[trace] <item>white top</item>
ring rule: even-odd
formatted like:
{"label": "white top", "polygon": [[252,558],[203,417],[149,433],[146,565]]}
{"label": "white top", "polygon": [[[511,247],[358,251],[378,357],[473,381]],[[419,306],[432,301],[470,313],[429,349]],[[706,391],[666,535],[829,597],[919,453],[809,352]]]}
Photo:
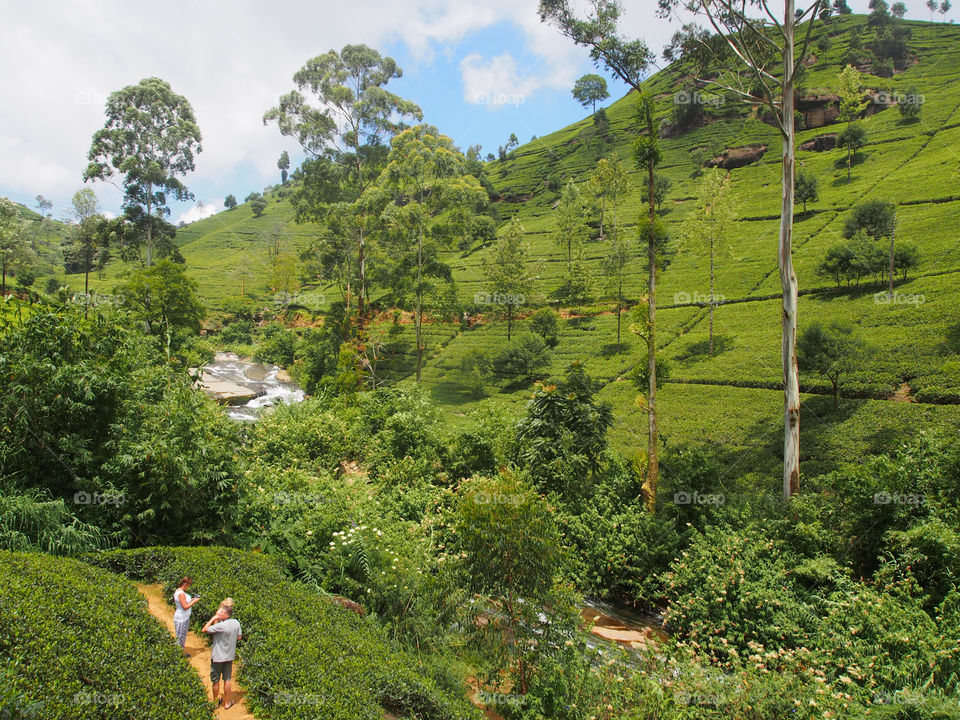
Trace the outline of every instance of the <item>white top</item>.
{"label": "white top", "polygon": [[174,594],[174,601],[176,608],[174,615],[174,622],[183,622],[188,621],[191,615],[192,608],[184,608],[182,603],[188,603],[191,599],[190,595],[180,588],[177,588]]}

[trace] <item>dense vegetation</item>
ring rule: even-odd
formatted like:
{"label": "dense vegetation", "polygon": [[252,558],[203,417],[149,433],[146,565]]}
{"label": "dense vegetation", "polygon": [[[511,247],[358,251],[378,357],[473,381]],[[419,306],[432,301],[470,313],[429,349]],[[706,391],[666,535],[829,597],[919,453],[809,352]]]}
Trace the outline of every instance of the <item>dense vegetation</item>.
{"label": "dense vegetation", "polygon": [[[176,230],[149,212],[157,191],[128,176],[125,217],[67,232],[68,285],[96,290],[73,298],[57,279],[46,293],[31,292],[27,267],[55,264],[25,244],[27,213],[6,203],[0,215],[19,294],[0,308],[0,547],[68,555],[165,585],[190,573],[207,596],[232,595],[248,636],[240,650],[253,710],[263,717],[476,718],[468,695],[510,720],[853,718],[960,718],[960,331],[956,310],[956,196],[944,182],[958,141],[959,31],[903,19],[879,0],[869,17],[824,13],[811,34],[814,51],[798,78],[799,173],[793,254],[800,285],[801,491],[785,503],[779,491],[784,452],[779,278],[773,238],[780,220],[778,135],[769,116],[691,82],[709,66],[686,27],[669,47],[671,66],[636,87],[663,130],[658,144],[638,142],[637,99],[629,95],[578,123],[522,146],[514,135],[484,163],[479,146],[461,152],[410,103],[385,88],[400,70],[370,47],[351,45],[312,59],[293,77],[296,88],[263,117],[302,144],[310,158],[282,182],[207,220]],[[223,348],[286,367],[311,397],[238,427],[194,387],[190,371]],[[652,649],[590,648],[579,611],[585,594],[663,616],[671,636]],[[659,485],[647,485],[656,454],[642,451],[651,387],[657,388]],[[172,193],[188,193],[177,176],[193,166],[188,146],[160,178]],[[574,92],[585,106],[604,97],[595,75]],[[359,619],[329,601],[332,593],[358,601],[369,617]],[[184,99],[174,95],[190,140],[200,138]],[[0,714],[28,695],[18,690],[3,697]],[[636,164],[643,148],[658,162]],[[644,295],[652,271],[658,291]]]}

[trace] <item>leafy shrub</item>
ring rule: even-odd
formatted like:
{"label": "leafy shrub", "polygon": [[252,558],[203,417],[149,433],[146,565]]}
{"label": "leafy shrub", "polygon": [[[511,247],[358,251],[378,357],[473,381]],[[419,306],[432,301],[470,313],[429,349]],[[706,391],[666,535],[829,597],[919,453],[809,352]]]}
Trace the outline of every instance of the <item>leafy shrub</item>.
{"label": "leafy shrub", "polygon": [[3,678],[4,691],[0,695],[0,717],[52,720],[112,720],[141,717],[162,720],[197,720],[213,718],[201,682],[165,628],[147,613],[144,599],[126,579],[76,561],[36,554],[0,552],[0,651],[5,667],[15,670]]}
{"label": "leafy shrub", "polygon": [[558,322],[559,316],[557,312],[550,308],[541,308],[534,313],[530,320],[530,329],[535,333],[541,336],[549,348],[554,348],[558,343]]}
{"label": "leafy shrub", "polygon": [[253,330],[253,324],[251,320],[247,319],[238,319],[224,326],[220,334],[220,339],[226,343],[237,343],[246,344],[250,343]]}
{"label": "leafy shrub", "polygon": [[295,352],[296,336],[292,330],[286,328],[278,323],[271,323],[263,328],[261,332],[261,338],[256,347],[254,359],[258,362],[287,367],[293,364]]}
{"label": "leafy shrub", "polygon": [[265,463],[277,463],[287,467],[292,466],[307,470],[333,472],[337,471],[348,450],[345,438],[347,426],[337,415],[329,411],[324,399],[313,398],[300,403],[280,406],[260,419],[254,427],[250,455]]}
{"label": "leafy shrub", "polygon": [[550,353],[543,338],[537,334],[528,332],[522,333],[511,341],[493,360],[493,371],[500,377],[519,380],[530,379],[543,369],[549,366],[551,359]]}
{"label": "leafy shrub", "polygon": [[[157,344],[124,328],[115,317],[96,312],[85,318],[81,309],[44,307],[0,336],[0,424],[9,431],[0,435],[0,475],[11,479],[15,491],[45,490],[55,500],[73,501],[78,520],[120,533],[119,541],[145,543],[160,541],[197,542],[222,533],[234,501],[228,485],[236,476],[234,452],[237,445],[237,429],[212,400],[190,388],[188,374],[167,363]],[[109,503],[83,503],[97,495],[111,498]]]}
{"label": "leafy shrub", "polygon": [[[267,556],[219,547],[201,548],[151,548],[133,551],[115,551],[91,557],[91,562],[150,581],[165,582],[171,591],[177,578],[188,574],[207,598],[234,597],[237,619],[244,625],[245,637],[238,649],[247,701],[255,715],[271,720],[382,720],[384,707],[395,713],[430,720],[474,720],[480,716],[465,698],[442,694],[433,678],[416,671],[417,659],[391,649],[378,635],[371,622],[335,605],[306,587],[286,580],[276,562]],[[206,612],[194,612],[191,621],[197,630],[206,621]]]}

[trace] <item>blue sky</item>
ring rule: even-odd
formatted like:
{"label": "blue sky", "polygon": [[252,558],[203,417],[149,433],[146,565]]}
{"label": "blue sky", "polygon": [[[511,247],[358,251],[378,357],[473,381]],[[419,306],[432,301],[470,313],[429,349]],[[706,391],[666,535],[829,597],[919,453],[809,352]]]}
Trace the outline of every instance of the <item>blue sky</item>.
{"label": "blue sky", "polygon": [[[193,105],[205,141],[194,172],[184,179],[196,196],[196,203],[172,203],[172,221],[195,219],[220,210],[227,193],[242,197],[280,179],[275,160],[286,149],[296,163],[303,157],[295,142],[261,123],[262,114],[292,87],[292,75],[308,58],[350,43],[365,43],[397,59],[405,75],[390,84],[393,91],[422,105],[426,118],[464,149],[477,142],[492,153],[514,132],[522,144],[586,116],[569,92],[577,76],[594,70],[586,52],[538,20],[536,0],[352,0],[348,3],[310,0],[275,0],[268,5],[252,0],[167,0],[162,11],[142,0],[57,0],[29,4],[0,0],[0,92],[5,108],[0,115],[0,193],[32,207],[38,193],[54,202],[53,216],[60,218],[68,211],[71,196],[80,186],[91,136],[103,123],[103,108],[109,93],[153,75],[164,78]],[[622,28],[629,37],[642,36],[657,53],[678,26],[655,18],[655,2],[627,2]],[[120,212],[120,189],[106,182],[92,185],[106,212]],[[907,0],[910,18],[928,19],[923,0]],[[609,79],[611,102],[625,93],[626,87]],[[867,0],[850,0],[855,11],[866,12]]]}

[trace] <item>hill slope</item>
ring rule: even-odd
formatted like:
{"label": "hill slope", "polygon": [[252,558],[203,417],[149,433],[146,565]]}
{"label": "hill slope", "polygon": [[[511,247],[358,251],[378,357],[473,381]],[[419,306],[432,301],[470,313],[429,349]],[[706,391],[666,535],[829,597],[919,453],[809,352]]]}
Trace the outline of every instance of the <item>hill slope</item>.
{"label": "hill slope", "polygon": [[[837,318],[854,323],[876,352],[843,382],[849,397],[837,410],[819,394],[805,398],[803,454],[807,473],[831,467],[839,460],[855,460],[862,452],[885,447],[919,426],[960,425],[960,407],[934,404],[960,402],[960,333],[955,300],[960,281],[960,239],[953,220],[960,209],[958,158],[960,154],[960,27],[910,21],[912,64],[892,78],[864,76],[869,90],[923,95],[920,122],[905,125],[897,109],[876,104],[863,122],[869,140],[847,181],[842,150],[800,150],[797,164],[818,178],[821,198],[796,219],[794,259],[801,289],[800,324]],[[661,397],[663,440],[669,445],[693,440],[713,442],[737,458],[734,475],[771,469],[778,463],[781,418],[779,290],[776,255],[780,167],[779,136],[762,118],[739,105],[711,106],[712,123],[662,139],[664,159],[659,172],[674,182],[661,215],[675,239],[683,220],[693,211],[700,155],[751,145],[767,146],[760,161],[730,171],[740,215],[727,250],[718,260],[716,290],[725,300],[715,315],[718,352],[706,354],[707,311],[687,301],[708,295],[708,258],[682,245],[658,288],[660,347],[674,372]],[[501,216],[520,218],[540,274],[539,292],[556,306],[565,267],[552,210],[559,193],[548,190],[548,179],[584,183],[599,157],[612,152],[630,172],[631,188],[620,211],[629,229],[644,207],[640,178],[631,161],[632,98],[628,95],[606,109],[614,142],[604,145],[590,117],[516,149],[505,162],[488,163],[488,175],[501,197]],[[246,205],[196,223],[178,232],[178,244],[207,301],[214,307],[240,290],[267,292],[266,248],[271,232],[284,232],[293,244],[303,247],[317,228],[292,224],[292,208],[285,202],[271,202],[264,216],[256,219]],[[593,303],[586,317],[565,317],[550,372],[557,373],[570,361],[579,360],[605,384],[601,395],[616,406],[615,444],[626,452],[643,443],[636,434],[643,425],[632,385],[622,377],[639,359],[640,344],[627,333],[625,349],[616,353],[614,308],[599,273],[607,246],[596,239],[586,245],[586,267],[593,280]],[[901,302],[876,302],[876,284],[841,290],[815,272],[827,249],[839,241],[850,208],[875,198],[899,204],[897,239],[920,248],[920,264],[898,288]],[[502,324],[481,316],[470,328],[436,322],[429,330],[424,382],[454,421],[478,406],[522,407],[526,388],[498,387],[490,399],[473,399],[456,370],[468,352],[501,347],[507,334]],[[836,87],[854,28],[866,22],[862,15],[836,18],[815,33],[831,35],[830,45],[807,70],[803,95],[809,123],[817,126],[825,104],[816,100]],[[486,289],[482,262],[489,250],[478,247],[448,255],[460,297],[467,302]],[[681,68],[674,64],[646,82],[657,97],[661,118],[671,119],[675,94],[688,88]],[[391,339],[394,352],[384,376],[396,380],[412,373],[410,327],[401,321]],[[641,298],[645,281],[638,249],[626,295],[635,301]],[[801,131],[801,144],[841,129],[828,124]],[[337,296],[329,286],[313,290],[319,308]],[[827,382],[806,376],[804,389],[824,393]],[[103,282],[109,286],[118,271],[110,270]],[[925,402],[889,402],[895,397]]]}

